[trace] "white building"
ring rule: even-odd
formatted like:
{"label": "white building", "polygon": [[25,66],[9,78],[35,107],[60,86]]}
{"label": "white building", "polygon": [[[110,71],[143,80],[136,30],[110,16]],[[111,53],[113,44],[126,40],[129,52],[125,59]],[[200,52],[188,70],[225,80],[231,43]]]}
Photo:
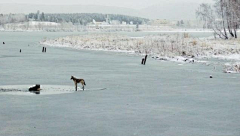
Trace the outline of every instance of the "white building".
{"label": "white building", "polygon": [[157,26],[167,26],[171,25],[170,21],[169,21],[165,19],[158,19],[150,21],[150,25]]}
{"label": "white building", "polygon": [[123,21],[122,20],[122,25],[127,25],[127,22]]}

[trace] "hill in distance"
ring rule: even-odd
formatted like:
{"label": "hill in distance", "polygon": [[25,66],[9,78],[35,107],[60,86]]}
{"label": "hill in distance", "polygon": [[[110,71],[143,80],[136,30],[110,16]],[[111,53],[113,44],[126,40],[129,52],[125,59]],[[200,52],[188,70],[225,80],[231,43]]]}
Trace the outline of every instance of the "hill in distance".
{"label": "hill in distance", "polygon": [[45,5],[23,4],[0,4],[0,13],[2,14],[15,13],[25,13],[23,14],[36,13],[38,9],[42,12],[47,13],[92,13],[113,14],[118,14],[132,16],[147,18],[152,19],[162,19],[175,20],[196,19],[195,14],[196,9],[198,8],[199,4],[198,2],[181,2],[165,1],[153,6],[152,6],[142,9],[135,9],[119,7],[108,6],[94,5]]}

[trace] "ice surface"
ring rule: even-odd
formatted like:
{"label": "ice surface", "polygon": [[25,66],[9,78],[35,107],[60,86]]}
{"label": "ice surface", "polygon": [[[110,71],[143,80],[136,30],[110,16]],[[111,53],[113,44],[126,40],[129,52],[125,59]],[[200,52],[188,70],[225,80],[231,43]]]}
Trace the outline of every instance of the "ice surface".
{"label": "ice surface", "polygon": [[[0,86],[0,95],[31,95],[35,93],[33,92],[29,92],[28,89],[30,86],[31,85],[10,85],[6,86]],[[41,89],[43,89],[40,91],[40,95],[49,95],[60,94],[71,93],[75,92],[74,87],[75,86],[70,86],[54,85],[41,85]]]}
{"label": "ice surface", "polygon": [[[108,88],[100,91],[81,91],[77,93],[70,93],[54,95],[35,95],[31,96],[7,95],[0,95],[0,136],[60,136],[73,135],[96,136],[129,136],[133,135],[140,136],[209,136],[225,135],[236,136],[240,135],[240,111],[239,107],[240,99],[239,82],[240,78],[240,74],[226,74],[222,72],[222,68],[213,69],[211,65],[207,66],[200,63],[193,64],[187,63],[180,66],[176,62],[158,61],[149,58],[145,66],[141,65],[141,57],[122,53],[91,51],[82,51],[65,48],[47,47],[47,53],[42,53],[42,46],[37,43],[44,37],[53,38],[69,35],[69,33],[0,33],[1,41],[6,41],[5,45],[0,44],[0,86],[23,85],[28,85],[40,84],[44,86],[48,85],[65,86],[73,87],[73,83],[70,79],[71,74],[80,78],[84,78],[87,84],[86,89],[97,88]],[[226,63],[215,59],[213,63]],[[212,79],[208,78],[210,74],[214,77]],[[22,53],[18,53],[21,47]]]}
{"label": "ice surface", "polygon": [[[41,85],[40,95],[52,95],[61,94],[72,93],[84,91],[99,91],[108,89],[106,88],[86,88],[85,86],[85,90],[81,90],[83,89],[80,87],[78,87],[78,91],[75,91],[75,89],[74,85],[70,86],[56,85]],[[9,85],[5,86],[0,86],[0,95],[29,95],[36,94],[33,92],[29,92],[28,89],[31,86],[29,85]]]}

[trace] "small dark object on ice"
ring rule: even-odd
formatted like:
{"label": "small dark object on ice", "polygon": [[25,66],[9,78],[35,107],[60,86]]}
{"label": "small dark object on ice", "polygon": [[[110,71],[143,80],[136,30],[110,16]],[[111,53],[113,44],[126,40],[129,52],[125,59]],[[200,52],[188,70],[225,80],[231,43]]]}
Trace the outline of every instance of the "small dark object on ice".
{"label": "small dark object on ice", "polygon": [[148,55],[145,55],[144,64],[145,66],[147,59]]}
{"label": "small dark object on ice", "polygon": [[37,84],[34,86],[29,88],[29,91],[39,91],[40,90],[40,86],[41,85]]}
{"label": "small dark object on ice", "polygon": [[213,78],[212,74],[211,76],[210,74],[210,78]]}
{"label": "small dark object on ice", "polygon": [[42,52],[46,52],[46,47],[43,47],[42,50]]}
{"label": "small dark object on ice", "polygon": [[41,85],[37,84],[34,86],[29,88],[29,91],[35,93],[36,94],[40,94],[40,89],[41,91],[40,86]]}
{"label": "small dark object on ice", "polygon": [[143,57],[142,60],[141,64],[145,65],[146,64],[147,56],[149,55],[145,55],[144,59]]}
{"label": "small dark object on ice", "polygon": [[190,59],[189,63],[194,63],[195,61],[196,60]]}
{"label": "small dark object on ice", "polygon": [[20,48],[20,52],[21,54],[21,50]]}
{"label": "small dark object on ice", "polygon": [[186,56],[186,52],[184,50],[182,53],[182,56]]}
{"label": "small dark object on ice", "polygon": [[159,58],[159,60],[166,61],[168,60],[165,58]]}
{"label": "small dark object on ice", "polygon": [[144,59],[143,57],[142,60],[141,64],[143,65],[145,60]]}

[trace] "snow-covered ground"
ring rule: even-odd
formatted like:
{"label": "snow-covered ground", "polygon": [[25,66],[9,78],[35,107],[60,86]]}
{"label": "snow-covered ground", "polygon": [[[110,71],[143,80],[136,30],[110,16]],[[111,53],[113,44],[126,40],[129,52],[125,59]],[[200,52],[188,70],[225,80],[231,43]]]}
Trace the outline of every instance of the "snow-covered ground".
{"label": "snow-covered ground", "polygon": [[201,32],[210,33],[214,33],[214,31],[210,29],[193,29],[185,28],[187,29],[181,28],[183,29],[179,28],[170,28],[172,29],[167,29],[153,30],[152,31],[148,30],[143,32],[172,32],[177,33],[181,32],[192,33],[190,32],[199,33],[203,33]]}
{"label": "snow-covered ground", "polygon": [[240,48],[239,44],[240,42],[238,39],[226,40],[202,38],[191,38],[187,32],[182,35],[178,34],[166,34],[152,35],[140,37],[130,37],[125,35],[113,34],[93,34],[77,36],[72,36],[62,37],[54,39],[45,39],[39,43],[44,45],[56,47],[68,47],[76,49],[97,50],[133,53],[143,55],[149,55],[156,59],[161,60],[167,60],[181,62],[198,62],[194,59],[207,58],[213,58],[240,61]]}
{"label": "snow-covered ground", "polygon": [[[220,135],[238,136],[240,133],[240,111],[239,107],[240,99],[239,82],[240,78],[240,74],[226,74],[222,72],[222,67],[220,66],[215,69],[200,63],[193,64],[189,63],[176,63],[165,61],[159,62],[149,58],[145,66],[140,64],[141,60],[139,56],[122,53],[105,52],[84,50],[77,50],[69,48],[63,48],[47,47],[47,52],[42,54],[42,46],[37,42],[46,37],[53,39],[70,34],[68,33],[13,33],[5,32],[0,34],[1,40],[7,44],[0,44],[0,89],[9,89],[9,87],[17,91],[7,92],[0,92],[0,136],[64,136],[69,135],[104,136],[144,136],[148,135],[155,136],[213,136]],[[45,87],[61,87],[57,92],[62,92],[61,89],[65,87],[69,87],[70,93],[64,93],[52,94],[52,90],[48,89],[52,95],[35,95],[24,92],[20,94],[17,90],[27,89],[29,85],[41,84],[44,94],[48,91]],[[74,92],[74,84],[70,77],[72,75],[85,79],[87,85],[85,91]],[[104,90],[98,90],[95,88],[108,88]],[[21,54],[18,49],[22,49]],[[213,78],[208,78],[211,74]]]}

